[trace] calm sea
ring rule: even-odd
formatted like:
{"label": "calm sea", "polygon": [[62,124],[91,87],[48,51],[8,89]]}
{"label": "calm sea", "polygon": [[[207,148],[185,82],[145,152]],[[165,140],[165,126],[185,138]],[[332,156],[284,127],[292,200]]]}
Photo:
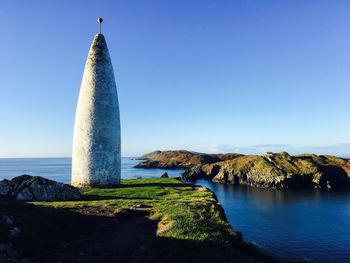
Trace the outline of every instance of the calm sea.
{"label": "calm sea", "polygon": [[[259,189],[250,187],[215,184],[204,181],[200,181],[196,183],[210,188],[215,192],[220,202],[224,208],[229,221],[235,230],[241,231],[245,240],[252,242],[277,257],[283,259],[297,261],[322,262],[350,262],[350,192],[295,191],[286,191]],[[22,174],[40,175],[55,180],[68,183],[70,179],[71,158],[34,158],[32,159],[0,159],[0,179],[13,177]],[[122,178],[153,177],[158,177],[166,170],[158,169],[136,169],[132,167],[139,162],[132,158],[122,158]],[[170,176],[181,176],[182,170],[167,170]]]}

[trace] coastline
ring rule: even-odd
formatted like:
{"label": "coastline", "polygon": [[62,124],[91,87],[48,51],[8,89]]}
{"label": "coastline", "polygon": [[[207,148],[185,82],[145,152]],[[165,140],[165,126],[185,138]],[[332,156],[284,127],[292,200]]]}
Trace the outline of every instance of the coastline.
{"label": "coastline", "polygon": [[219,154],[211,154],[199,153],[182,150],[176,151],[157,151],[146,154],[140,157],[142,161],[133,168],[187,169],[182,175],[183,180],[194,182],[200,179],[227,184],[237,184],[247,185],[260,188],[283,189],[320,189],[324,190],[333,189],[350,189],[350,161],[349,159],[326,155],[302,154],[293,156],[285,152],[275,153],[269,152],[263,155],[244,155],[235,153]]}
{"label": "coastline", "polygon": [[[244,239],[255,244],[264,251],[283,261],[287,260],[302,261],[306,258],[321,262],[341,262],[349,260],[349,253],[338,254],[350,244],[345,238],[349,234],[348,226],[343,220],[349,218],[346,212],[350,195],[346,192],[313,190],[293,191],[264,189],[242,185],[236,185],[217,183],[212,183],[208,181],[201,180],[195,183],[209,188],[216,193],[221,205],[225,210],[227,218],[232,226],[244,234]],[[18,175],[25,172],[34,175],[40,175],[61,182],[69,182],[70,164],[70,159],[60,160],[51,157],[51,160],[38,159],[32,162],[18,160],[13,162],[3,161],[1,165],[3,176]],[[136,169],[132,167],[139,162],[130,158],[123,158],[123,172],[124,178],[159,178],[166,170],[170,177],[178,177],[183,172],[178,170],[152,169]],[[316,234],[319,238],[317,244],[312,241]],[[278,235],[282,229],[284,235]],[[329,243],[329,237],[334,241]],[[316,226],[321,226],[322,231]],[[330,226],[329,222],[334,222]]]}

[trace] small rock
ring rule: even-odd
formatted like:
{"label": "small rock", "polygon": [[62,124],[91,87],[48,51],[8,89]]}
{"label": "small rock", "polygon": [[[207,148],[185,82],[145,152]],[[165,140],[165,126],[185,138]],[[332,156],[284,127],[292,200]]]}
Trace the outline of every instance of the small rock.
{"label": "small rock", "polygon": [[9,225],[13,225],[14,223],[14,221],[13,216],[4,215],[0,215],[0,224]]}
{"label": "small rock", "polygon": [[169,178],[168,173],[166,172],[164,172],[161,176],[160,178]]}
{"label": "small rock", "polygon": [[13,237],[14,238],[21,234],[22,232],[18,227],[14,227],[9,230],[10,237]]}
{"label": "small rock", "polygon": [[136,208],[149,208],[152,206],[145,204],[137,204],[133,207]]}
{"label": "small rock", "polygon": [[11,244],[7,243],[0,243],[0,262],[17,262],[17,261],[19,258],[20,257],[17,251],[13,248]]}
{"label": "small rock", "polygon": [[0,195],[5,196],[7,196],[11,190],[11,184],[9,180],[3,179],[5,180],[0,181]]}

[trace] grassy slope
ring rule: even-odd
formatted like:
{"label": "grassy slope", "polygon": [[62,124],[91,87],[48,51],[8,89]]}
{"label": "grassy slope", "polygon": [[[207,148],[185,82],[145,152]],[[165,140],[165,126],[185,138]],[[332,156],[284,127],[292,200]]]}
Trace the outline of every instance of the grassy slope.
{"label": "grassy slope", "polygon": [[174,179],[134,179],[130,180],[123,180],[121,188],[93,189],[84,192],[84,201],[54,202],[39,202],[31,204],[0,202],[1,211],[15,216],[18,226],[22,229],[24,234],[16,243],[16,247],[21,252],[30,256],[35,256],[36,252],[44,253],[51,253],[52,247],[58,245],[58,243],[73,239],[79,234],[79,223],[83,214],[90,213],[105,215],[108,210],[108,216],[114,217],[120,215],[127,214],[130,208],[140,205],[148,206],[149,213],[148,217],[158,223],[155,235],[158,240],[157,247],[157,257],[160,262],[271,262],[272,260],[258,251],[252,246],[239,242],[236,234],[225,220],[225,216],[213,193],[203,188],[185,184]]}
{"label": "grassy slope", "polygon": [[[211,180],[215,175],[214,181],[218,181],[220,182],[224,180],[224,174],[227,173],[229,182],[232,182],[234,175],[244,177],[244,175],[248,175],[255,182],[266,182],[285,178],[310,177],[313,182],[319,184],[322,177],[326,180],[338,180],[338,186],[348,177],[350,176],[350,160],[331,156],[327,156],[308,154],[304,154],[295,156],[291,156],[285,152],[281,152],[268,156],[264,156],[248,155],[225,161],[212,164],[205,164],[200,168],[206,173]],[[323,169],[325,168],[329,168],[333,169],[333,172]],[[217,166],[216,173],[211,172],[216,168]],[[345,178],[340,178],[342,176]]]}

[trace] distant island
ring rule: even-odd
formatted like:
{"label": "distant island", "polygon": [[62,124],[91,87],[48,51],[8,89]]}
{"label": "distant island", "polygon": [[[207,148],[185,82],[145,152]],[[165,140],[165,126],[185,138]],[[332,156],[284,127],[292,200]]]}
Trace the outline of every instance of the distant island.
{"label": "distant island", "polygon": [[235,153],[219,154],[209,154],[181,150],[177,151],[157,151],[149,153],[138,158],[143,161],[134,167],[137,168],[153,168],[176,169],[186,169],[181,178],[190,181],[195,181],[199,179],[203,179],[215,182],[231,184],[240,184],[263,188],[282,189],[350,189],[350,160],[328,155],[302,154],[294,156],[290,155],[286,152],[276,153],[269,152],[264,155],[244,155]]}

